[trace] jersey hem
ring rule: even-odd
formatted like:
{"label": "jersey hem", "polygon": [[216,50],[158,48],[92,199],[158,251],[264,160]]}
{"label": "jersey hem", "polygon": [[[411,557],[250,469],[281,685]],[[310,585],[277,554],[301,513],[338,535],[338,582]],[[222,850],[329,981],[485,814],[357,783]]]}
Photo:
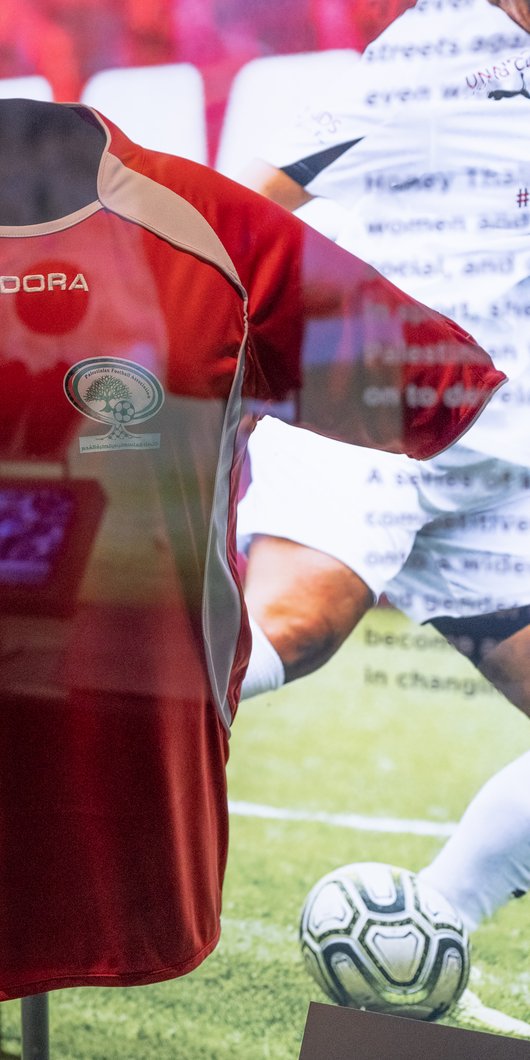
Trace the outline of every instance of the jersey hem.
{"label": "jersey hem", "polygon": [[484,391],[482,400],[478,406],[469,408],[467,412],[461,414],[458,424],[457,430],[451,440],[435,451],[429,446],[422,449],[407,450],[407,455],[414,459],[429,459],[439,456],[459,442],[480,416],[499,389],[507,382],[507,375],[494,368],[489,370],[486,376],[477,372],[476,384]]}
{"label": "jersey hem", "polygon": [[68,975],[33,981],[25,985],[14,986],[0,991],[0,1002],[71,987],[123,987],[148,985],[182,977],[194,970],[213,952],[219,941],[221,931],[220,924],[214,938],[192,957],[186,961],[172,966],[150,971],[143,971],[136,973],[98,975]]}

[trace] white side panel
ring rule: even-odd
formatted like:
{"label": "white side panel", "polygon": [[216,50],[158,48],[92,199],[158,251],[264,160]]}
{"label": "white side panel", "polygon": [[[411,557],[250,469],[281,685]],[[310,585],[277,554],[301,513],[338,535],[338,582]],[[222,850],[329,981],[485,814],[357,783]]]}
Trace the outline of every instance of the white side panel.
{"label": "white side panel", "polygon": [[230,474],[233,462],[237,430],[241,419],[242,395],[248,327],[247,306],[245,300],[245,333],[239,355],[237,368],[226,409],[211,517],[207,557],[205,569],[203,604],[202,610],[204,641],[211,687],[220,717],[228,730],[231,723],[231,712],[228,697],[230,677],[241,627],[242,613],[240,597],[228,560],[227,544],[230,509]]}

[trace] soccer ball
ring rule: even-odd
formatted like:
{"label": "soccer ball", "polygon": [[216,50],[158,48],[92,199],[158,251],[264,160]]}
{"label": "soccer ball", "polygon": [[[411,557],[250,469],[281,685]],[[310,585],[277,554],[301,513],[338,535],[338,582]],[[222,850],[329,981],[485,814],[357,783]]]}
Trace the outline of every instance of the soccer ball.
{"label": "soccer ball", "polygon": [[114,404],[114,406],[112,410],[115,421],[120,424],[129,422],[134,418],[135,410],[134,405],[129,400],[121,399]]}
{"label": "soccer ball", "polygon": [[381,863],[356,863],[339,868],[323,877],[309,893],[303,907],[300,926],[300,942],[307,969],[327,995],[340,1005],[426,1020],[435,1020],[447,1012],[464,991],[469,975],[469,947],[467,935],[458,915],[448,901],[408,870]]}

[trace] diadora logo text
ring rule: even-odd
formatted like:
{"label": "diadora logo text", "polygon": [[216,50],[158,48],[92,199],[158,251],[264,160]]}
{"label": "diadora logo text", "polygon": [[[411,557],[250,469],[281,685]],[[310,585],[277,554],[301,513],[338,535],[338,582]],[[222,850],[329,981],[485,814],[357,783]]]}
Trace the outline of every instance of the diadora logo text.
{"label": "diadora logo text", "polygon": [[58,291],[89,290],[87,281],[83,273],[78,273],[72,278],[61,272],[50,272],[46,274],[41,273],[27,274],[22,276],[12,275],[6,275],[0,276],[0,294],[14,294],[22,290],[29,293],[37,293],[45,291]]}

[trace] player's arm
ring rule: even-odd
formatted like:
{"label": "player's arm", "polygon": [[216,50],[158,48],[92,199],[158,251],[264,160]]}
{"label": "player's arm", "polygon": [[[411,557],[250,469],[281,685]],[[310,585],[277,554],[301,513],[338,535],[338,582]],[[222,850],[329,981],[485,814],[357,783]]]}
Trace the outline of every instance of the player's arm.
{"label": "player's arm", "polygon": [[292,212],[314,198],[304,187],[282,170],[260,159],[255,159],[240,172],[238,179],[240,183],[254,191],[258,192],[279,205]]}

